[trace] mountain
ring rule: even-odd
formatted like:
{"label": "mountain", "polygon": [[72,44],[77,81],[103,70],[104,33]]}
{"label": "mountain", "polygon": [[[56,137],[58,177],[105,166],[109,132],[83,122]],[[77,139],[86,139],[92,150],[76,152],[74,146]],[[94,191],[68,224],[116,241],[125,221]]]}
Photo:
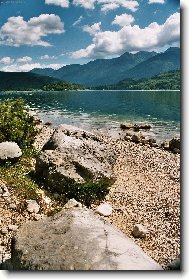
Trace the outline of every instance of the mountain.
{"label": "mountain", "polygon": [[142,62],[131,69],[125,73],[125,79],[133,78],[135,80],[143,78],[149,78],[159,74],[180,69],[180,49],[175,47],[175,48],[171,47],[163,53],[160,53],[152,57],[147,60]]}
{"label": "mountain", "polygon": [[124,79],[125,77],[125,72],[134,67],[138,64],[152,57],[157,54],[154,52],[148,52],[142,51],[135,54],[125,53],[121,56],[117,58],[109,59],[99,59],[95,60],[83,65],[76,64],[70,65],[65,66],[53,72],[48,73],[49,69],[33,69],[32,72],[35,73],[40,73],[44,75],[48,75],[68,82],[77,83],[90,86],[97,85],[112,84]]}
{"label": "mountain", "polygon": [[57,70],[49,69],[33,69],[32,72],[50,76],[56,78],[70,82],[90,86],[108,85],[115,84],[122,80],[129,79],[138,79],[151,77],[159,74],[165,72],[172,71],[180,69],[180,49],[171,47],[162,53],[151,52],[143,51],[138,52],[134,54],[126,52],[118,58],[108,59],[99,59],[95,60],[83,65],[76,64],[70,65],[65,66]]}
{"label": "mountain", "polygon": [[46,85],[54,83],[59,81],[57,79],[45,76],[42,76],[34,73],[28,72],[0,72],[0,90],[22,90],[35,89],[39,89]]}
{"label": "mountain", "polygon": [[180,90],[180,70],[176,71],[172,71],[160,74],[150,78],[144,78],[139,80],[129,79],[124,80],[114,85],[97,87],[95,88],[97,89],[122,90],[172,90]]}

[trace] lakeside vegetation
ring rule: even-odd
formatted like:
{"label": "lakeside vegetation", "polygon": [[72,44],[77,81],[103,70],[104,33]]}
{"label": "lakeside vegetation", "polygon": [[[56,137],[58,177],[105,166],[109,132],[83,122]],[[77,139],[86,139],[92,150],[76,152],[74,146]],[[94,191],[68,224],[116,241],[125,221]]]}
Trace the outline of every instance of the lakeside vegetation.
{"label": "lakeside vegetation", "polygon": [[49,77],[31,73],[4,73],[0,72],[0,90],[3,91],[53,91],[86,90],[88,89],[93,90],[153,90],[180,90],[180,70],[176,70],[178,71],[173,71],[162,73],[151,78],[139,79],[140,80],[128,79],[123,80],[116,84],[99,86],[84,86],[79,84],[75,84],[62,81]]}
{"label": "lakeside vegetation", "polygon": [[136,80],[130,79],[124,80],[115,85],[107,86],[101,86],[95,87],[95,89],[102,90],[104,89],[109,90],[160,90],[158,89],[167,90],[180,90],[180,70],[176,71],[173,71],[165,73],[160,74],[151,78],[145,79]]}

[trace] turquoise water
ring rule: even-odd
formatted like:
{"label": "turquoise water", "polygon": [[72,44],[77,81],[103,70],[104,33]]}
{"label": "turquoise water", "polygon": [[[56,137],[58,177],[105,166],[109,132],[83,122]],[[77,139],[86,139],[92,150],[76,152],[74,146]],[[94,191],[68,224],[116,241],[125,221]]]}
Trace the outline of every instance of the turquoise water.
{"label": "turquoise water", "polygon": [[152,129],[151,134],[155,136],[159,139],[167,139],[180,134],[180,91],[68,91],[64,91],[62,92],[38,92],[0,93],[0,100],[11,98],[11,99],[21,97],[25,99],[33,114],[37,115],[45,121],[51,121],[54,126],[64,123],[74,125],[89,130],[93,130],[109,134],[115,136],[119,131],[119,124],[125,122],[146,122],[152,124]]}

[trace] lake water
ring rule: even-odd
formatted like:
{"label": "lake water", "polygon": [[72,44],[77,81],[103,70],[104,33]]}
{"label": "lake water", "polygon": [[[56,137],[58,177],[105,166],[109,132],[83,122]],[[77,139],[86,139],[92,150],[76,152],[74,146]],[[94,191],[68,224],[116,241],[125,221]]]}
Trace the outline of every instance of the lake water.
{"label": "lake water", "polygon": [[148,123],[152,125],[151,135],[156,137],[159,140],[169,139],[176,135],[180,134],[180,91],[64,91],[62,92],[38,92],[0,93],[0,100],[7,99],[7,98],[12,99],[20,97],[26,100],[26,102],[32,111],[34,115],[37,115],[45,121],[51,121],[54,126],[65,123],[77,126],[89,130],[93,130],[115,136],[121,131],[119,129],[120,123],[129,122],[137,122]]}

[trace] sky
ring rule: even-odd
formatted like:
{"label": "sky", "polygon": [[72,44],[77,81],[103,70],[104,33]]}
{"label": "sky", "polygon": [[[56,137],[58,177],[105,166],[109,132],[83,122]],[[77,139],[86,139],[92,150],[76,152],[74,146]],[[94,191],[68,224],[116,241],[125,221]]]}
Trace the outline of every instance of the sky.
{"label": "sky", "polygon": [[0,0],[0,71],[29,71],[35,68],[50,68],[57,69],[63,66],[71,64],[84,64],[92,60],[99,59],[106,59],[121,56],[124,52],[151,51],[161,52],[172,46],[179,46],[180,38],[180,2],[177,0],[69,0]]}

